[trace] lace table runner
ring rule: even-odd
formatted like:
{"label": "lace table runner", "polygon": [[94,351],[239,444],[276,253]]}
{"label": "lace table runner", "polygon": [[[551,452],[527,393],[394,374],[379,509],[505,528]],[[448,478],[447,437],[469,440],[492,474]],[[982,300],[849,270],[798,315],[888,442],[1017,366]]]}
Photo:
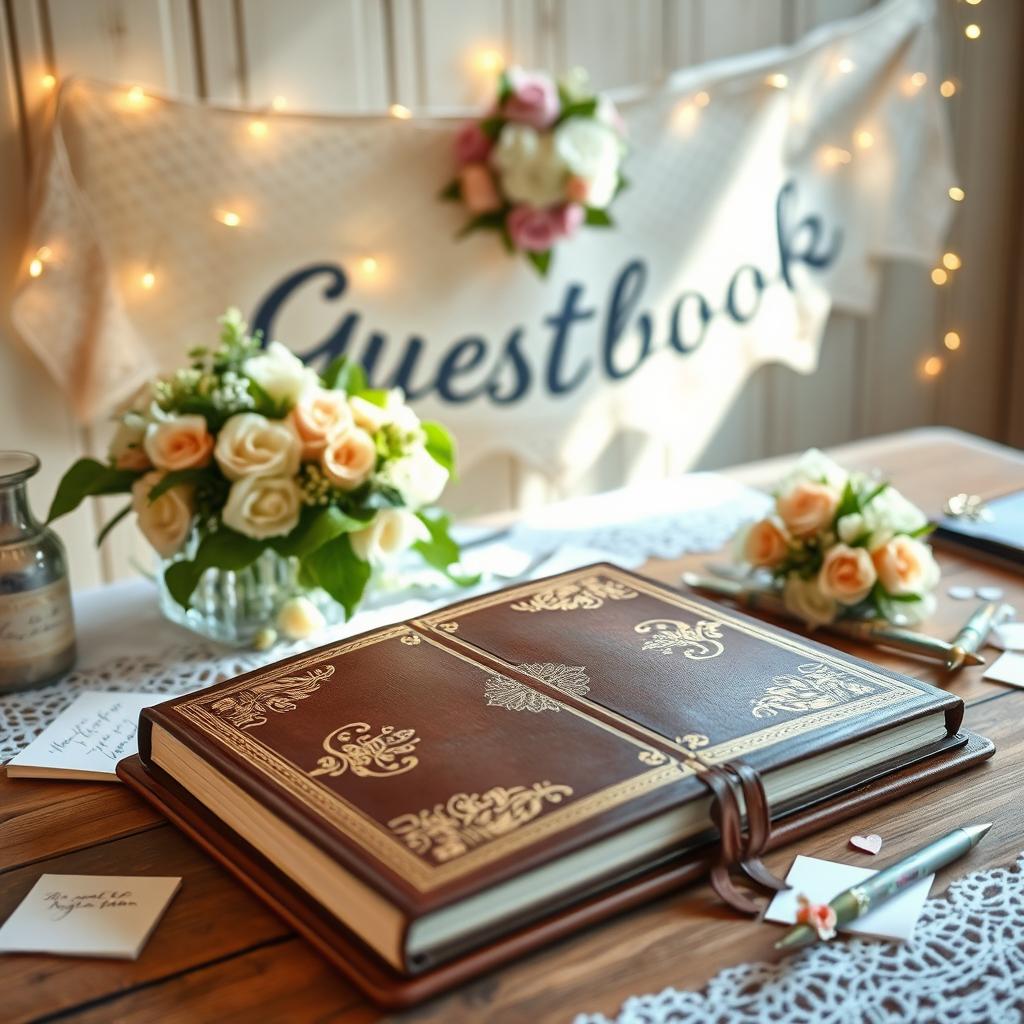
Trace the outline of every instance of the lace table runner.
{"label": "lace table runner", "polygon": [[614,1021],[600,1014],[578,1014],[573,1024],[800,1024],[999,1024],[1024,1021],[1024,852],[1014,867],[977,872],[952,883],[944,895],[928,900],[910,941],[902,944],[851,938],[818,944],[780,962],[743,964],[721,971],[701,991],[666,990],[627,999]]}
{"label": "lace table runner", "polygon": [[[475,591],[431,590],[381,597],[347,623],[324,632],[306,643],[280,646],[265,652],[232,650],[197,637],[161,617],[153,584],[143,579],[122,582],[75,595],[75,613],[80,652],[76,669],[62,680],[41,689],[0,697],[0,763],[5,762],[35,737],[76,695],[89,690],[115,690],[178,694],[192,691],[317,645],[419,615],[463,597],[602,560],[634,568],[650,557],[672,558],[687,552],[718,550],[743,522],[763,514],[768,498],[719,475],[702,473],[557,504],[531,514],[495,539],[506,562],[510,549],[523,554],[523,566],[514,577],[493,576]],[[473,548],[474,570],[487,567],[488,547]]]}

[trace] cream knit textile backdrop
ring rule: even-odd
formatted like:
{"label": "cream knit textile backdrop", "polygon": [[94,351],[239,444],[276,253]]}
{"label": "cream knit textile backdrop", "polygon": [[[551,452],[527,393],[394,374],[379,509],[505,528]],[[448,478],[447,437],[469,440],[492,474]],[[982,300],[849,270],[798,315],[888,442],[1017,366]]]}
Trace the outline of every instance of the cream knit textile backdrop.
{"label": "cream knit textile backdrop", "polygon": [[[322,268],[289,293],[270,322],[273,335],[308,355],[334,334],[333,350],[364,358],[379,348],[374,383],[407,383],[420,412],[452,425],[468,463],[491,451],[507,451],[568,479],[588,466],[614,432],[625,427],[684,438],[698,453],[751,370],[771,359],[810,372],[830,307],[866,312],[874,299],[875,261],[886,255],[935,260],[950,211],[944,192],[953,181],[946,132],[935,90],[915,87],[915,73],[936,78],[932,5],[924,0],[892,0],[855,20],[823,28],[796,46],[714,63],[673,76],[660,90],[622,100],[634,150],[625,170],[632,185],[614,206],[614,231],[589,230],[558,249],[550,278],[542,282],[487,234],[454,242],[464,212],[435,198],[451,173],[450,144],[456,120],[268,115],[266,136],[250,134],[251,114],[146,96],[138,103],[122,88],[84,81],[66,83],[59,97],[48,159],[41,163],[29,250],[50,249],[41,277],[25,279],[14,300],[15,326],[65,389],[83,421],[108,414],[154,372],[180,364],[185,348],[211,339],[216,315],[229,303],[256,314],[270,292],[299,270]],[[216,218],[226,210],[239,214],[233,229]],[[365,256],[378,260],[375,274],[362,271]],[[156,278],[152,290],[141,284],[147,270]]]}

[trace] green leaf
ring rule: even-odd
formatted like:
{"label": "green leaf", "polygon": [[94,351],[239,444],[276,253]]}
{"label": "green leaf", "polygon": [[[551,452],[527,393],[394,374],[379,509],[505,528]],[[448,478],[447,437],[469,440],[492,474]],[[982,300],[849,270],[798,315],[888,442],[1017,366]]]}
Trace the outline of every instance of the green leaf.
{"label": "green leaf", "polygon": [[325,388],[343,390],[350,395],[368,390],[368,384],[365,371],[361,364],[342,355],[335,358],[328,366],[322,375]]}
{"label": "green leaf", "polygon": [[112,518],[106,523],[97,536],[95,543],[99,548],[107,536],[116,525],[127,515],[131,512],[133,507],[132,503],[128,503]]}
{"label": "green leaf", "polygon": [[458,179],[454,179],[440,191],[438,198],[444,201],[456,201],[461,199],[461,187]]}
{"label": "green leaf", "polygon": [[513,90],[510,78],[506,70],[503,69],[498,76],[498,83],[497,92],[499,105],[503,105],[512,94]]}
{"label": "green leaf", "polygon": [[287,401],[275,401],[264,388],[253,379],[247,378],[248,390],[255,403],[251,410],[271,419],[280,419],[284,417],[289,409]]}
{"label": "green leaf", "polygon": [[866,497],[861,500],[860,505],[862,510],[868,506],[873,500],[890,486],[888,480],[880,484],[870,491]]}
{"label": "green leaf", "polygon": [[935,523],[928,522],[908,533],[907,536],[914,539],[926,536],[933,532],[937,528]]}
{"label": "green leaf", "polygon": [[75,462],[62,477],[50,507],[47,519],[47,524],[72,511],[87,497],[101,495],[130,492],[132,485],[142,473],[117,469],[86,457]]}
{"label": "green leaf", "polygon": [[505,119],[499,116],[495,116],[486,118],[479,122],[480,129],[483,134],[493,141],[498,138],[505,123]]}
{"label": "green leaf", "polygon": [[309,580],[324,590],[345,609],[346,618],[350,617],[358,605],[371,574],[371,566],[356,556],[347,535],[343,534],[319,548],[302,560],[302,569]]}
{"label": "green leaf", "polygon": [[605,210],[591,207],[587,207],[585,215],[585,224],[597,227],[613,227],[614,223],[609,215]]}
{"label": "green leaf", "polygon": [[229,571],[239,571],[249,566],[267,546],[265,542],[254,540],[223,526],[216,531],[206,535],[200,543],[193,559],[174,562],[165,572],[164,581],[173,598],[184,608],[188,608],[190,599],[203,573],[211,567]]}
{"label": "green leaf", "polygon": [[168,472],[148,493],[147,500],[151,503],[174,487],[182,485],[196,485],[208,480],[215,479],[217,475],[215,471],[210,468],[191,468]]}
{"label": "green leaf", "polygon": [[370,517],[361,519],[348,515],[336,506],[325,506],[305,509],[301,514],[299,523],[287,536],[270,540],[269,545],[282,556],[304,559],[324,545],[344,533],[359,530],[366,526]]}
{"label": "green leaf", "polygon": [[480,214],[469,220],[456,234],[456,239],[461,239],[480,230],[502,230],[505,225],[505,214],[500,210]]}
{"label": "green leaf", "polygon": [[431,536],[429,540],[416,542],[413,547],[429,565],[443,573],[456,584],[462,586],[471,586],[480,580],[480,574],[466,576],[452,572],[451,566],[457,563],[461,555],[460,546],[449,536],[450,517],[445,514],[429,515],[421,511],[417,516],[426,527]]}
{"label": "green leaf", "polygon": [[374,389],[368,388],[354,393],[352,397],[359,397],[379,407],[384,408],[387,406],[389,392],[385,389]]}
{"label": "green leaf", "polygon": [[550,249],[542,252],[534,252],[530,251],[525,253],[527,259],[534,267],[542,278],[546,277],[549,270],[552,257],[552,253]]}
{"label": "green leaf", "polygon": [[457,479],[455,470],[456,456],[455,442],[448,430],[439,423],[432,421],[423,421],[420,425],[425,435],[425,447],[428,454],[449,473],[449,477],[453,482]]}
{"label": "green leaf", "polygon": [[615,190],[613,194],[613,199],[630,186],[630,182],[620,173],[617,177],[617,181]]}
{"label": "green leaf", "polygon": [[838,522],[843,516],[853,514],[859,513],[861,509],[856,493],[851,482],[848,478],[839,503],[836,510],[834,522]]}
{"label": "green leaf", "polygon": [[596,112],[599,100],[595,97],[589,99],[577,101],[564,106],[561,114],[555,124],[560,124],[572,117],[593,117]]}

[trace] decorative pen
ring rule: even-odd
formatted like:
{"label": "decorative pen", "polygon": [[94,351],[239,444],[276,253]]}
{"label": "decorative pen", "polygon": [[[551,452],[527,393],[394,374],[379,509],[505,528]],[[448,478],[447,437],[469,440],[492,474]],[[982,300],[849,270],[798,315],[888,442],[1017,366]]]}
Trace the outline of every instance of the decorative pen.
{"label": "decorative pen", "polygon": [[[928,635],[894,626],[880,620],[841,620],[820,626],[824,630],[872,644],[909,652],[947,664],[954,650],[953,644]],[[795,618],[775,591],[734,580],[709,577],[685,571],[681,576],[684,583],[694,589],[730,598],[746,607],[789,618]],[[984,664],[986,660],[974,651],[964,650],[960,661],[955,667]]]}
{"label": "decorative pen", "polygon": [[979,606],[952,640],[952,647],[946,660],[946,669],[952,671],[962,666],[968,655],[976,653],[985,642],[991,630],[1000,618],[1003,605],[1001,601],[990,601]]}
{"label": "decorative pen", "polygon": [[[859,918],[917,881],[960,858],[978,844],[993,825],[988,823],[959,828],[902,859],[835,897],[828,905],[834,913],[835,925],[841,926]],[[819,939],[818,930],[805,922],[795,926],[774,945],[776,949],[791,951],[813,943]]]}

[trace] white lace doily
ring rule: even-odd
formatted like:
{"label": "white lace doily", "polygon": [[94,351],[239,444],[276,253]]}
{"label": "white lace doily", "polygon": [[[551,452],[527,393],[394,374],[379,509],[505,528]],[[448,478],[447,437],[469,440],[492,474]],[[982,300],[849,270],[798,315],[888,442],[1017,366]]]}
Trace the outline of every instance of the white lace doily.
{"label": "white lace doily", "polygon": [[[156,588],[147,580],[131,580],[75,595],[75,615],[80,651],[76,669],[57,683],[32,691],[0,697],[0,762],[5,762],[29,742],[80,693],[94,689],[178,694],[188,692],[280,659],[299,650],[409,618],[464,597],[602,560],[634,568],[650,557],[674,557],[689,551],[713,551],[722,546],[743,522],[763,513],[767,499],[760,493],[713,474],[690,474],[676,479],[553,505],[529,516],[491,545],[495,573],[474,591],[432,590],[381,597],[347,623],[324,632],[307,643],[279,646],[267,652],[233,650],[202,639],[163,619],[157,606]],[[474,569],[488,568],[488,546],[473,547]],[[519,562],[507,570],[496,568],[499,561],[509,564],[509,555],[519,555]]]}
{"label": "white lace doily", "polygon": [[[721,971],[700,992],[671,989],[626,1000],[614,1024],[861,1024],[1019,1024],[1024,1018],[1024,862],[1023,853],[1014,867],[973,873],[952,883],[945,895],[928,900],[910,941],[902,944],[859,939],[819,943],[776,964],[762,963],[743,964]],[[573,1024],[613,1024],[604,1015],[577,1015]]]}

